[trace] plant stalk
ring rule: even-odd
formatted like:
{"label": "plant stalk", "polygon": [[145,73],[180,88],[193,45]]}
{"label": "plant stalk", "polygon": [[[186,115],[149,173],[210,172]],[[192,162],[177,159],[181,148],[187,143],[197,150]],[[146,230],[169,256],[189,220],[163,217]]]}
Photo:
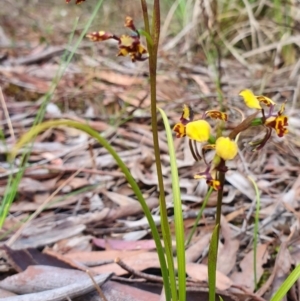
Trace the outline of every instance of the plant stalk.
{"label": "plant stalk", "polygon": [[[157,111],[156,88],[157,58],[157,53],[159,41],[160,29],[160,9],[159,0],[154,0],[154,4],[152,29],[152,33],[150,32],[149,19],[146,0],[141,0],[141,4],[143,12],[145,31],[152,37],[152,45],[147,38],[147,46],[149,54],[149,68],[150,86],[151,108],[151,114],[152,132],[155,158],[158,182],[159,193],[161,222],[163,238],[165,245],[166,256],[168,268],[166,271],[162,270],[164,281],[166,299],[171,301],[170,291],[172,296],[173,301],[177,300],[177,294],[175,273],[172,248],[170,228],[169,228],[167,211],[165,197],[163,178],[161,163],[159,142],[157,122]],[[165,274],[168,274],[168,278],[165,278]]]}

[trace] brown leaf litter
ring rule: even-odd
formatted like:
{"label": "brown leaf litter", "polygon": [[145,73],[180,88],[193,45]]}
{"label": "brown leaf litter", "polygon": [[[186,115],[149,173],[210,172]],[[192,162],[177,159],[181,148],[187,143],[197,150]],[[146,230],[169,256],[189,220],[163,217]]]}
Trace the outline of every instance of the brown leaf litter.
{"label": "brown leaf litter", "polygon": [[[150,286],[151,293],[147,293],[142,285],[148,285],[151,280],[136,275],[150,274],[160,280],[159,265],[148,225],[138,202],[116,163],[103,147],[79,131],[63,128],[49,130],[38,136],[34,143],[15,199],[1,233],[1,244],[6,244],[12,249],[2,249],[0,258],[1,284],[15,280],[15,288],[24,289],[23,293],[45,294],[40,300],[46,300],[47,289],[71,289],[86,300],[100,300],[94,289],[84,269],[89,269],[101,283],[114,272],[117,277],[100,286],[108,300],[159,300],[162,285]],[[278,43],[268,40],[251,50],[236,50],[237,44],[225,44],[232,56],[222,58],[220,67],[223,102],[228,107],[229,119],[224,132],[229,133],[247,112],[237,95],[241,89],[252,88],[258,91],[262,87],[268,96],[279,102],[287,100],[287,114],[289,118],[289,134],[283,139],[272,137],[271,142],[258,153],[249,152],[248,141],[259,133],[255,131],[242,133],[239,139],[240,151],[237,160],[230,163],[230,170],[226,175],[218,266],[217,286],[225,300],[268,300],[296,264],[300,262],[298,223],[300,194],[299,183],[300,125],[298,63],[284,66],[262,63],[283,45],[296,43],[298,34]],[[87,123],[106,138],[122,158],[140,187],[159,229],[158,192],[151,128],[147,62],[134,65],[112,56],[109,45],[91,45],[84,41],[75,54],[75,58],[68,67],[47,107],[45,120],[61,118]],[[11,1],[7,1],[19,18],[12,17],[9,13],[0,20],[0,84],[3,95],[0,121],[5,141],[0,142],[0,193],[3,197],[10,175],[16,175],[22,166],[19,155],[10,166],[5,157],[16,142],[33,124],[37,111],[43,103],[41,97],[48,91],[52,81],[60,67],[60,55],[69,48],[66,43],[73,18],[60,18],[51,23],[55,34],[43,30],[46,23],[43,16],[52,6],[51,2],[36,7],[29,1],[26,11]],[[218,107],[218,94],[213,69],[204,62],[202,50],[189,57],[190,50],[199,48],[192,39],[182,43],[180,36],[168,37],[165,31],[165,41],[160,50],[160,73],[157,78],[157,96],[159,104],[166,112],[172,125],[179,120],[182,105],[186,103],[192,106],[199,117],[205,110]],[[207,300],[207,252],[215,216],[216,194],[213,194],[198,225],[195,236],[186,250],[189,298],[201,297]],[[186,236],[190,231],[207,190],[207,185],[192,178],[201,168],[203,163],[195,163],[188,150],[187,141],[175,140]],[[168,147],[164,129],[159,119],[159,137],[168,213],[173,228],[173,200]],[[253,240],[256,197],[249,175],[256,181],[260,192],[260,213],[256,264],[257,276],[262,282],[259,290],[255,291],[253,273]],[[87,279],[84,292],[78,290],[78,283],[63,266],[55,279],[48,275],[58,269],[52,261],[48,266],[37,259],[48,255],[58,262],[73,268],[72,272]],[[80,12],[84,20],[91,14],[85,7],[65,6],[57,3],[58,15]],[[289,292],[294,301],[298,297],[299,282]],[[115,262],[117,257],[136,273],[128,272]],[[269,20],[256,20],[265,31],[269,31]],[[121,11],[135,10],[120,2],[116,4]],[[22,293],[5,286],[6,294]],[[240,40],[243,35],[241,28],[232,41]],[[195,18],[202,19],[201,13],[195,10]],[[35,248],[43,250],[42,256]],[[171,242],[175,245],[174,232]],[[39,285],[39,292],[32,285]],[[48,287],[46,280],[53,281]],[[8,272],[16,274],[7,277]],[[14,48],[9,46],[14,41]]]}

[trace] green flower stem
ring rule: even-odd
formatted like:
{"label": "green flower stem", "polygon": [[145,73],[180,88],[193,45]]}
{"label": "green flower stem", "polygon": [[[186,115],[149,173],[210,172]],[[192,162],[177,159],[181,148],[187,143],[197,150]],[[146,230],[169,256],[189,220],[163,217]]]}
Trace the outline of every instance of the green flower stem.
{"label": "green flower stem", "polygon": [[223,190],[225,179],[225,173],[219,171],[218,174],[218,179],[220,182],[220,188],[218,191],[217,201],[216,222],[216,227],[213,234],[214,240],[214,242],[212,246],[210,246],[210,254],[215,254],[217,255],[213,255],[213,258],[209,258],[209,261],[215,261],[213,265],[212,263],[210,268],[209,266],[209,273],[212,277],[209,277],[209,301],[215,301],[215,291],[210,289],[213,287],[215,288],[216,282],[216,278],[217,256],[218,250],[219,234],[221,222],[221,213],[223,194]]}
{"label": "green flower stem", "polygon": [[209,247],[208,260],[208,276],[209,296],[209,301],[215,301],[216,281],[216,272],[217,264],[218,244],[218,240],[220,225],[216,224],[212,234]]}
{"label": "green flower stem", "polygon": [[171,300],[171,294],[173,301],[177,301],[177,293],[175,273],[172,248],[170,228],[169,226],[166,205],[164,187],[161,163],[158,132],[157,121],[156,81],[157,65],[157,51],[159,42],[160,26],[160,11],[159,0],[154,0],[153,20],[152,29],[152,35],[150,31],[149,20],[146,0],[141,0],[141,4],[143,13],[145,30],[152,38],[152,44],[147,38],[147,46],[149,54],[149,68],[151,104],[151,117],[153,140],[155,159],[157,172],[158,184],[160,195],[160,206],[161,224],[164,243],[166,254],[168,269],[165,270],[161,265],[164,282],[165,292],[167,301]]}
{"label": "green flower stem", "polygon": [[[223,172],[219,172],[218,175],[218,179],[220,183],[220,189],[218,190],[217,201],[216,219],[216,225],[221,225],[221,213],[222,203],[223,195],[223,191],[225,180],[225,173]],[[217,237],[219,240],[219,230],[218,233],[218,237]]]}
{"label": "green flower stem", "polygon": [[213,191],[213,188],[211,187],[210,186],[209,190],[206,195],[203,201],[202,205],[198,214],[195,222],[192,229],[186,242],[186,246],[188,246],[190,243],[193,236],[195,232],[200,219],[203,213],[204,209],[205,209],[210,196]]}
{"label": "green flower stem", "polygon": [[[141,5],[142,9],[143,17],[144,22],[145,30],[147,33],[147,34],[151,36],[149,21],[148,10],[146,0],[141,0]],[[148,46],[148,52],[149,50],[149,44]]]}
{"label": "green flower stem", "polygon": [[257,274],[257,263],[256,265],[257,257],[257,248],[258,242],[259,220],[260,200],[260,196],[257,184],[251,176],[248,176],[249,179],[252,183],[255,189],[256,199],[256,210],[255,215],[254,234],[253,251],[254,261],[253,259],[254,269],[254,284],[256,290],[257,288],[258,283]]}

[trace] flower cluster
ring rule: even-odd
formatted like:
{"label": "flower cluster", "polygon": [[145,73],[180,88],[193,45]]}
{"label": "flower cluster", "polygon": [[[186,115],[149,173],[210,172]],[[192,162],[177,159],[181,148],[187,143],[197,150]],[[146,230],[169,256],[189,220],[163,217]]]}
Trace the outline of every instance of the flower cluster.
{"label": "flower cluster", "polygon": [[117,56],[125,56],[130,55],[132,62],[139,61],[145,61],[148,57],[148,53],[146,48],[141,44],[140,39],[140,35],[134,24],[132,17],[126,17],[124,26],[129,29],[134,33],[131,35],[124,35],[118,36],[108,32],[103,31],[95,32],[88,34],[87,37],[94,42],[103,41],[110,39],[115,39],[118,43],[119,51]]}
{"label": "flower cluster", "polygon": [[[284,115],[285,107],[285,103],[282,104],[280,109],[276,114],[274,111],[276,104],[274,101],[267,97],[262,95],[256,97],[251,90],[242,90],[239,95],[242,96],[245,102],[248,107],[257,109],[262,111],[262,115],[261,122],[265,127],[266,133],[263,139],[249,143],[254,147],[253,150],[260,150],[264,146],[271,136],[272,132],[272,128],[275,131],[278,137],[282,137],[288,133],[288,116]],[[265,110],[261,105],[268,107],[268,111],[267,116]]]}
{"label": "flower cluster", "polygon": [[[206,111],[200,119],[194,120],[194,113],[191,107],[184,105],[182,114],[179,123],[175,124],[173,129],[177,138],[188,136],[189,140],[189,146],[193,156],[196,161],[204,160],[206,167],[205,171],[194,176],[195,179],[206,179],[207,184],[219,191],[221,185],[218,179],[218,172],[227,172],[226,161],[234,159],[238,152],[238,147],[234,138],[238,137],[239,133],[252,126],[260,125],[264,125],[266,129],[266,133],[263,139],[251,142],[254,151],[262,148],[270,137],[273,129],[280,138],[288,133],[288,117],[284,115],[285,103],[281,105],[280,110],[274,114],[274,109],[277,103],[265,96],[255,96],[251,90],[242,90],[239,95],[243,97],[245,102],[248,107],[261,111],[263,117],[255,118],[259,111],[249,116],[232,130],[228,137],[221,136],[216,138],[211,134],[211,126],[205,119],[210,116],[213,119],[218,119],[223,121],[227,121],[227,114],[216,110]],[[211,162],[206,162],[205,153],[208,150],[214,150],[215,154]],[[202,154],[199,153],[197,145],[198,142],[202,143]],[[262,105],[269,108],[268,113],[262,108]]]}
{"label": "flower cluster", "polygon": [[[216,190],[220,189],[220,183],[217,179],[217,171],[226,171],[225,161],[231,160],[236,156],[238,149],[237,144],[228,137],[220,137],[216,139],[211,135],[211,128],[209,123],[204,119],[208,117],[221,120],[227,121],[227,114],[216,110],[206,111],[201,119],[195,120],[193,111],[191,107],[184,105],[182,115],[179,123],[175,124],[173,129],[176,133],[177,138],[188,136],[189,140],[189,144],[191,152],[195,160],[198,161],[203,158],[207,166],[206,171],[195,175],[195,179],[206,179],[207,184],[211,186]],[[207,163],[205,159],[205,152],[210,149],[215,149],[215,155],[212,162]],[[202,155],[200,155],[196,144],[197,142],[208,143],[202,147]],[[214,143],[210,142],[214,141]]]}

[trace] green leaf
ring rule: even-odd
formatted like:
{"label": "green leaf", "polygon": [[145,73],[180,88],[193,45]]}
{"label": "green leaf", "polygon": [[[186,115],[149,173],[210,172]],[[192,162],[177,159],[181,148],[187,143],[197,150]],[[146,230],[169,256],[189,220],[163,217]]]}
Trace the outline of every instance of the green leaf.
{"label": "green leaf", "polygon": [[185,256],[184,231],[181,197],[176,156],[171,129],[168,119],[165,113],[162,109],[158,108],[163,120],[166,131],[169,152],[171,168],[172,190],[173,194],[174,210],[175,228],[176,240],[177,262],[178,274],[178,284],[179,300],[182,301],[186,300],[186,273]]}
{"label": "green leaf", "polygon": [[13,160],[20,149],[25,145],[31,141],[40,133],[50,128],[61,126],[66,126],[78,129],[86,133],[97,140],[112,156],[124,174],[126,178],[133,190],[143,210],[149,224],[150,228],[152,232],[153,238],[156,244],[156,248],[158,255],[160,263],[162,274],[166,290],[170,291],[169,278],[169,272],[167,267],[163,249],[159,234],[157,228],[150,211],[139,187],[125,164],[114,149],[105,138],[101,136],[98,132],[91,128],[89,125],[80,123],[75,121],[67,120],[54,120],[45,122],[31,128],[28,132],[24,134],[14,147],[10,155],[10,159]]}
{"label": "green leaf", "polygon": [[138,31],[140,34],[141,35],[145,37],[148,43],[152,46],[153,46],[153,42],[152,38],[149,33],[142,29],[139,29]]}
{"label": "green leaf", "polygon": [[271,300],[272,301],[281,301],[296,281],[299,279],[300,275],[300,265],[297,265],[295,268],[285,280],[281,285],[277,291],[273,296]]}

